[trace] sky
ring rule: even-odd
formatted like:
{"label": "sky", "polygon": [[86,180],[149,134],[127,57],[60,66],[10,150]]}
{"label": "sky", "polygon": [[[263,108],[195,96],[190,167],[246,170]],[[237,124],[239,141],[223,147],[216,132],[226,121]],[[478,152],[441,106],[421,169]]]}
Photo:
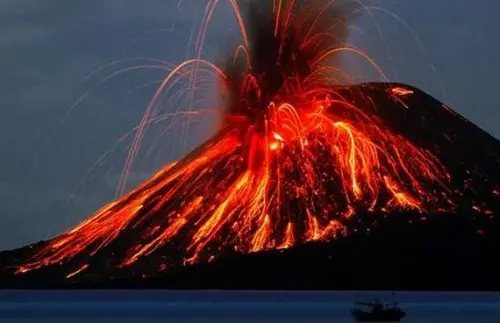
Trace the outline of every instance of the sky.
{"label": "sky", "polygon": [[[166,62],[177,64],[194,55],[192,35],[200,20],[205,0],[94,0],[78,1],[56,0],[1,0],[0,5],[0,193],[0,250],[14,248],[56,235],[85,219],[114,197],[131,138],[119,139],[138,123],[160,81],[166,74]],[[420,88],[441,100],[491,134],[500,139],[500,115],[497,85],[500,72],[500,19],[500,2],[493,0],[372,0],[375,9],[360,14],[353,23],[348,41],[363,48],[383,69],[390,80],[409,83]],[[213,88],[208,88],[198,96],[203,100],[196,107],[206,109],[190,119],[189,132],[183,119],[168,118],[151,126],[145,136],[141,151],[134,163],[126,188],[131,188],[150,176],[163,165],[177,158],[204,140],[212,133],[216,118]],[[210,27],[205,49],[205,57],[217,60],[230,50],[238,38],[235,19],[226,1],[222,0]],[[165,114],[187,107],[172,96],[161,101],[159,111]],[[365,80],[375,79],[377,75],[363,69],[358,73]]]}

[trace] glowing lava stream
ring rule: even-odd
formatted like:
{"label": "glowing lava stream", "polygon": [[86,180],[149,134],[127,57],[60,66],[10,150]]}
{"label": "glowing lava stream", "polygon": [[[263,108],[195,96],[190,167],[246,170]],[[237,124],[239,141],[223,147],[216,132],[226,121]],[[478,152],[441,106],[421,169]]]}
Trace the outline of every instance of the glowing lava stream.
{"label": "glowing lava stream", "polygon": [[[193,71],[187,71],[190,66],[213,69],[220,77],[224,91],[236,96],[234,104],[225,114],[221,128],[216,135],[187,157],[162,169],[153,177],[123,197],[99,210],[95,215],[72,230],[50,241],[30,261],[18,269],[19,273],[70,260],[77,255],[92,256],[107,246],[123,232],[138,229],[141,233],[139,241],[132,241],[118,265],[125,267],[162,248],[174,248],[182,253],[180,261],[164,264],[168,267],[198,261],[208,261],[224,250],[254,252],[270,248],[285,248],[307,241],[331,239],[347,231],[347,223],[360,212],[382,212],[396,209],[435,210],[443,207],[442,199],[449,177],[447,171],[433,155],[390,130],[381,119],[373,116],[343,99],[330,84],[333,68],[321,60],[343,49],[367,56],[352,48],[340,48],[327,45],[334,36],[318,21],[318,12],[308,6],[297,8],[304,15],[294,15],[295,2],[274,0],[272,38],[280,45],[276,50],[281,76],[279,80],[269,81],[251,54],[252,49],[236,2],[230,1],[239,18],[246,44],[237,48],[237,54],[246,53],[245,61],[249,64],[243,73],[230,74],[215,66],[198,58],[181,64],[165,79],[156,96],[181,77],[193,75]],[[137,150],[143,129],[152,115],[153,101],[143,119],[126,166],[126,172]],[[443,192],[425,192],[424,187],[427,182],[439,183],[443,188]],[[411,89],[395,88],[392,94],[402,96],[412,95]],[[217,1],[209,1],[207,17],[211,16]],[[296,44],[284,36],[290,29],[294,32]],[[205,23],[198,40],[202,42],[207,29]],[[90,267],[84,264],[73,276]],[[332,2],[319,9],[320,16]],[[280,85],[268,94],[277,81]],[[291,56],[282,55],[287,51],[293,51]]]}

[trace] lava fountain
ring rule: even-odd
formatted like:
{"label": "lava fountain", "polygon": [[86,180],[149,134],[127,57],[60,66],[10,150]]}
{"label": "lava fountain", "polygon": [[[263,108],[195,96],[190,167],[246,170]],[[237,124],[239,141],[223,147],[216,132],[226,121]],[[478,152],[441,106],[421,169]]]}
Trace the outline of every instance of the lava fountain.
{"label": "lava fountain", "polygon": [[[72,277],[91,267],[90,259],[120,240],[120,252],[113,253],[112,266],[125,269],[155,253],[162,253],[163,260],[158,269],[172,268],[195,262],[206,262],[229,251],[247,253],[268,249],[285,248],[309,241],[334,239],[349,233],[361,219],[360,215],[385,214],[395,210],[411,210],[419,212],[433,212],[453,208],[454,202],[447,197],[450,174],[437,157],[395,131],[373,111],[358,106],[354,100],[347,100],[345,87],[338,86],[338,80],[349,74],[330,59],[345,51],[360,56],[377,69],[376,64],[359,49],[341,44],[345,34],[345,10],[336,8],[336,1],[293,1],[273,0],[268,3],[249,2],[244,16],[236,0],[229,0],[241,28],[242,41],[226,64],[219,66],[200,58],[208,24],[219,1],[209,0],[197,42],[197,56],[177,66],[164,80],[139,125],[124,172],[125,179],[138,149],[142,134],[150,119],[157,99],[163,91],[185,77],[195,81],[197,73],[209,70],[216,74],[220,83],[220,96],[226,99],[221,114],[220,127],[215,135],[184,158],[165,167],[141,185],[117,200],[105,206],[94,215],[73,229],[49,241],[18,268],[18,274],[79,259],[77,269],[67,276]],[[395,99],[412,95],[412,89],[393,86],[387,94]],[[429,183],[435,188],[431,192],[426,189]]]}

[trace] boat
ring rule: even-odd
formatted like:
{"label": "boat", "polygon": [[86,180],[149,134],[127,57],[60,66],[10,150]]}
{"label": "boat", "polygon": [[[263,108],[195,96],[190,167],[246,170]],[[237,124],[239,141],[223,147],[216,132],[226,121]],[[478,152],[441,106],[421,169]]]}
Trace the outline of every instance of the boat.
{"label": "boat", "polygon": [[405,311],[398,307],[395,302],[391,307],[387,304],[384,305],[377,301],[371,303],[357,302],[356,304],[359,306],[363,306],[370,307],[370,309],[364,309],[356,308],[352,310],[352,313],[357,322],[398,322],[402,320],[406,315]]}

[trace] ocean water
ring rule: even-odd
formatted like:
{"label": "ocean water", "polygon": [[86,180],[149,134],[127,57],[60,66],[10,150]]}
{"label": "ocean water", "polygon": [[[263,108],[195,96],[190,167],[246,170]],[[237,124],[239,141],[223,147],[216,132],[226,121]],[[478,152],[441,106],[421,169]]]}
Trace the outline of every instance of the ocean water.
{"label": "ocean water", "polygon": [[389,302],[397,301],[408,313],[403,322],[450,323],[495,323],[500,322],[500,293],[412,292],[398,292],[394,294],[387,292],[308,292],[214,291],[26,291],[4,290],[0,292],[0,322],[38,323],[43,322],[78,323],[89,322],[123,323],[136,322],[198,322],[260,322],[327,322],[332,323],[355,322],[350,313],[355,301],[369,301],[380,299]]}

